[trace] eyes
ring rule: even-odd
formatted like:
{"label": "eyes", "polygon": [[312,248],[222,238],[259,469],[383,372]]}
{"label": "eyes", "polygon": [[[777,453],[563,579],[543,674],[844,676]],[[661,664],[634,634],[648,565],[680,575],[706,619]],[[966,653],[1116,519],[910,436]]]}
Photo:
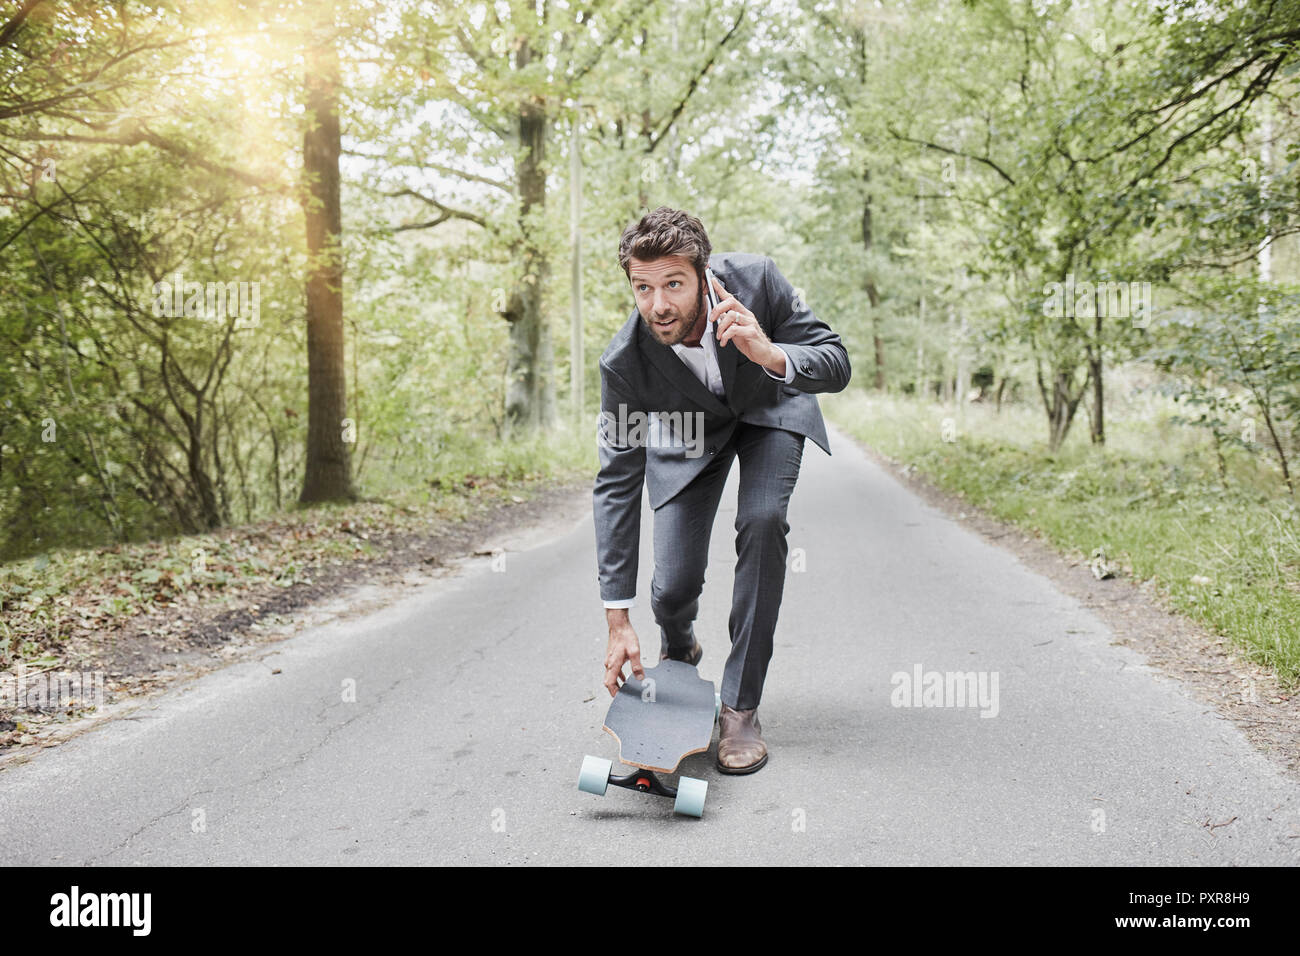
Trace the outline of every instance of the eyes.
{"label": "eyes", "polygon": [[[668,284],[670,289],[674,289],[683,284],[681,280],[671,280]],[[643,293],[649,287],[644,282],[636,286],[636,291],[639,293]]]}

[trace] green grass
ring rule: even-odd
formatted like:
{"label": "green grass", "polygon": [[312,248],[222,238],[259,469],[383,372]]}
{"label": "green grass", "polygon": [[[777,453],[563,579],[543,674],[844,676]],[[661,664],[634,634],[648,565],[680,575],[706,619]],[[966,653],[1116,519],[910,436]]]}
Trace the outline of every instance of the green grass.
{"label": "green grass", "polygon": [[465,487],[473,487],[486,482],[549,480],[563,481],[594,477],[598,467],[595,440],[595,412],[579,428],[564,420],[550,432],[508,441],[470,432],[446,436],[436,453],[422,460],[414,455],[390,467],[383,460],[367,464],[360,481],[366,495],[408,505],[420,505]]}
{"label": "green grass", "polygon": [[[1116,401],[1117,416],[1108,423],[1107,446],[1091,446],[1082,412],[1064,448],[1054,455],[1047,451],[1045,415],[1036,407],[1005,408],[1000,415],[981,405],[959,411],[936,404],[850,392],[825,398],[827,415],[876,451],[914,467],[936,485],[1011,523],[1040,534],[1062,551],[1090,554],[1099,546],[1134,579],[1154,581],[1174,607],[1235,642],[1252,659],[1272,669],[1285,687],[1300,681],[1300,518],[1264,448],[1230,454],[1226,478],[1220,476],[1207,435],[1191,427],[1168,424],[1167,409],[1137,401]],[[947,417],[956,427],[955,441],[943,441],[943,422]]]}

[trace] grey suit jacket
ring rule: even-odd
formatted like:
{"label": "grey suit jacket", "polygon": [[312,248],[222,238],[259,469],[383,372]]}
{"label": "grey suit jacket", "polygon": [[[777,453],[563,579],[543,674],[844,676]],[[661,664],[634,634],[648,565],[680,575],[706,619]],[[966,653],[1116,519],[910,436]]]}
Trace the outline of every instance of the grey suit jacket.
{"label": "grey suit jacket", "polygon": [[[726,396],[720,400],[701,382],[670,347],[653,339],[636,308],[601,356],[601,423],[597,425],[600,467],[594,486],[594,515],[601,600],[614,600],[635,596],[638,565],[642,484],[647,488],[652,509],[659,508],[690,483],[725,445],[740,422],[785,429],[804,435],[831,454],[819,404],[812,393],[842,391],[852,376],[848,355],[839,337],[802,302],[769,256],[733,252],[712,254],[709,265],[725,288],[753,313],[771,341],[781,346],[795,367],[792,381],[785,385],[743,355],[734,344],[717,347],[717,357]],[[639,434],[634,427],[617,427],[631,418],[633,426],[640,420],[657,419],[661,425]],[[715,326],[709,323],[705,335],[715,335]],[[693,434],[693,426],[702,426],[701,434]]]}

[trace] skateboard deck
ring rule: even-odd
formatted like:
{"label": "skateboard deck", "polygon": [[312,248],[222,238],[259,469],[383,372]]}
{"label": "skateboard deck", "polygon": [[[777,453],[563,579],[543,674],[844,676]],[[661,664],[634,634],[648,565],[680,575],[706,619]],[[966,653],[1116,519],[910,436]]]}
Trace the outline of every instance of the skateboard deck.
{"label": "skateboard deck", "polygon": [[700,678],[695,667],[684,662],[668,660],[645,670],[644,681],[629,675],[616,694],[605,717],[603,729],[619,741],[620,761],[638,769],[625,775],[613,774],[611,760],[586,755],[579,774],[579,790],[603,797],[610,785],[674,799],[674,812],[699,818],[703,814],[708,784],[703,780],[681,776],[676,788],[659,779],[655,773],[674,774],[683,757],[708,750],[721,702],[711,681]]}
{"label": "skateboard deck", "polygon": [[714,684],[700,677],[695,666],[680,661],[668,660],[645,670],[645,681],[629,675],[610,705],[602,727],[619,742],[621,762],[639,768],[672,774],[685,756],[706,751],[710,744],[715,720],[716,700]]}

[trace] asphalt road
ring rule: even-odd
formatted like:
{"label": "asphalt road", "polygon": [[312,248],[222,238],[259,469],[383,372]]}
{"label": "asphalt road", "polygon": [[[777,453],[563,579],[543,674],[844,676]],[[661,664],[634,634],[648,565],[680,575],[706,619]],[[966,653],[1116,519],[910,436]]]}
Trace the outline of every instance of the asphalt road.
{"label": "asphalt road", "polygon": [[[0,864],[546,864],[550,863],[737,864],[1295,864],[1300,861],[1300,789],[1253,749],[1239,731],[1119,645],[1095,616],[1002,550],[915,498],[832,429],[833,459],[809,444],[790,508],[790,542],[805,564],[788,576],[775,653],[760,714],[772,759],[752,777],[721,776],[708,753],[687,758],[683,770],[710,782],[702,820],[673,816],[671,801],[612,788],[603,799],[576,790],[583,754],[616,758],[617,746],[600,728],[608,697],[599,684],[605,635],[597,591],[591,510],[536,547],[506,554],[503,571],[478,558],[459,575],[410,592],[379,613],[302,632],[264,653],[176,689],[148,706],[0,773]],[[718,517],[697,633],[706,649],[700,673],[720,678],[734,565],[735,467]],[[923,671],[983,674],[987,696],[963,706],[896,706],[917,666]],[[653,561],[646,506],[639,597],[632,619],[647,648],[658,646],[646,598]]]}

